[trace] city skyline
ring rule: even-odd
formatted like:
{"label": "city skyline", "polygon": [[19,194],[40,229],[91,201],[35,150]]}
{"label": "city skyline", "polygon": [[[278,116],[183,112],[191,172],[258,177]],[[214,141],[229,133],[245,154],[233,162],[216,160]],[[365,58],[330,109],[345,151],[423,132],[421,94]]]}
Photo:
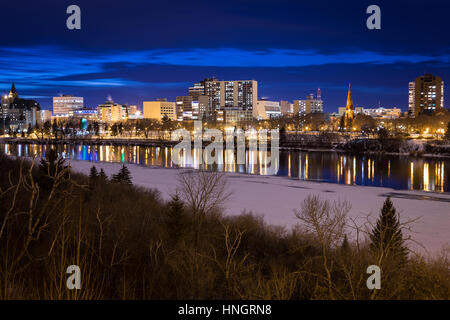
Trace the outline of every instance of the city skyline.
{"label": "city skyline", "polygon": [[[85,97],[86,106],[92,107],[103,103],[110,95],[115,101],[142,106],[142,101],[163,98],[173,101],[179,96],[187,95],[187,88],[205,77],[216,77],[220,80],[253,79],[259,82],[259,98],[266,97],[270,100],[299,100],[321,88],[325,112],[334,112],[345,105],[347,83],[352,83],[355,106],[371,107],[381,105],[387,107],[399,107],[406,112],[408,107],[408,83],[424,73],[438,74],[444,81],[450,76],[449,59],[449,40],[425,29],[421,21],[433,19],[435,29],[446,30],[445,13],[432,1],[426,3],[398,1],[394,4],[383,1],[378,4],[382,10],[382,29],[373,31],[365,27],[367,2],[349,1],[345,4],[297,4],[286,2],[271,3],[250,1],[223,7],[213,3],[200,5],[192,12],[185,3],[163,4],[148,4],[132,1],[111,8],[101,1],[94,4],[84,1],[78,1],[82,14],[82,30],[68,30],[65,25],[67,3],[54,4],[47,1],[37,4],[20,2],[2,4],[3,11],[11,12],[0,21],[2,38],[7,45],[0,46],[0,91],[7,94],[13,81],[24,97],[38,100],[45,109],[50,109],[52,97],[62,93]],[[425,46],[416,45],[425,37],[433,45]],[[46,8],[38,17],[34,16],[37,6]],[[409,23],[399,24],[398,20],[408,19]],[[348,6],[353,10],[341,10]],[[405,32],[414,36],[405,37]]]}

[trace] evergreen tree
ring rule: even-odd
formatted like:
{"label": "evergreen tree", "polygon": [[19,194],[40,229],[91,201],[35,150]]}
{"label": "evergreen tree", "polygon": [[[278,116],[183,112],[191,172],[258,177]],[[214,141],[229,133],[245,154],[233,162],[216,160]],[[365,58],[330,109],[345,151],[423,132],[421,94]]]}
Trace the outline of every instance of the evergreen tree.
{"label": "evergreen tree", "polygon": [[98,172],[95,166],[92,166],[90,170],[89,181],[89,187],[92,189],[98,180],[99,176]]}
{"label": "evergreen tree", "polygon": [[370,235],[371,242],[370,246],[372,250],[378,254],[382,254],[401,261],[406,261],[407,257],[407,250],[405,246],[399,221],[397,216],[395,207],[394,207],[390,197],[387,197],[382,207],[380,216],[375,227]]}
{"label": "evergreen tree", "polygon": [[174,195],[171,200],[168,204],[169,209],[167,219],[168,230],[170,239],[176,244],[182,236],[184,232],[185,224],[185,216],[184,205],[178,195]]}
{"label": "evergreen tree", "polygon": [[344,116],[341,116],[339,126],[339,130],[340,132],[344,131],[345,123]]}
{"label": "evergreen tree", "polygon": [[103,169],[102,167],[98,176],[99,178],[99,180],[100,182],[105,183],[108,181],[108,178]]}
{"label": "evergreen tree", "polygon": [[450,120],[448,123],[446,132],[444,137],[446,140],[450,140]]}
{"label": "evergreen tree", "polygon": [[123,166],[117,174],[113,175],[111,182],[116,183],[128,185],[132,185],[131,175],[129,170],[128,169],[124,164]]}
{"label": "evergreen tree", "polygon": [[99,177],[99,176],[98,172],[95,166],[92,166],[90,170],[90,174],[89,178],[92,180],[97,180],[95,179]]}

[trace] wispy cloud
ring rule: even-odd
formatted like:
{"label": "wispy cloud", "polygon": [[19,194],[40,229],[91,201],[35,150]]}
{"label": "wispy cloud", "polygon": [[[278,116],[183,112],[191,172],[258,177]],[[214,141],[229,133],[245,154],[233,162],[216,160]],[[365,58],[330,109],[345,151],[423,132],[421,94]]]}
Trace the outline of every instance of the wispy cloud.
{"label": "wispy cloud", "polygon": [[232,48],[220,48],[218,49],[193,49],[178,51],[168,51],[163,50],[148,52],[147,63],[194,66],[240,67],[299,67],[332,64],[353,64],[368,63],[377,64],[410,63],[421,63],[429,61],[449,62],[449,56],[402,55],[391,55],[374,52],[363,51],[355,52],[346,52],[327,54],[312,50],[271,49],[255,51]]}
{"label": "wispy cloud", "polygon": [[[234,48],[212,48],[170,49],[127,51],[92,52],[68,50],[60,47],[47,46],[24,48],[0,47],[0,84],[15,81],[20,81],[23,88],[33,89],[45,86],[102,87],[141,86],[167,88],[187,85],[183,82],[159,82],[155,83],[132,79],[126,71],[140,66],[151,65],[162,65],[204,67],[261,67],[265,68],[280,67],[294,67],[317,66],[331,64],[372,64],[419,63],[430,62],[442,64],[447,64],[450,60],[448,56],[384,54],[379,52],[357,51],[352,52],[324,53],[312,50],[273,49],[259,50],[249,50]],[[121,76],[109,76],[105,74],[116,71],[121,72]]]}

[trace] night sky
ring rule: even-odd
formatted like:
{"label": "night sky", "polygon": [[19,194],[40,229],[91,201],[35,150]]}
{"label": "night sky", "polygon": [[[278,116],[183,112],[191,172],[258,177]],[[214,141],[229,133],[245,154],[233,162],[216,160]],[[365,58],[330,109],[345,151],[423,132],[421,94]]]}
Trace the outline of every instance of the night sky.
{"label": "night sky", "polygon": [[[259,81],[259,96],[277,100],[301,99],[321,88],[325,111],[332,112],[345,105],[348,83],[352,84],[354,104],[366,107],[382,106],[389,107],[396,106],[406,110],[408,82],[425,72],[439,75],[450,87],[450,22],[450,5],[447,0],[407,1],[263,1],[259,0],[223,1],[94,1],[17,0],[1,2],[0,35],[0,93],[6,93],[14,81],[20,96],[37,99],[44,108],[51,108],[51,97],[62,93],[84,96],[86,106],[93,107],[111,97],[116,102],[142,105],[142,101],[163,97],[173,101],[177,95],[187,95],[188,87],[206,77],[216,77],[220,80],[235,80],[254,79]],[[381,30],[367,30],[366,25],[366,8],[373,3],[381,7]],[[67,30],[66,25],[66,9],[71,3],[81,7],[81,30]],[[448,88],[445,98],[446,108],[450,100]]]}

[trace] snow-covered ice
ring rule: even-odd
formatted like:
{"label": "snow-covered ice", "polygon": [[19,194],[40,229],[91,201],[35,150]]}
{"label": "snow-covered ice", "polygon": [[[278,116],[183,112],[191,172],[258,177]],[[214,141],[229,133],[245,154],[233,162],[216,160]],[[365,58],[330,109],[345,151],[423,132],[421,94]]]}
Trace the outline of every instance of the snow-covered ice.
{"label": "snow-covered ice", "polygon": [[[289,228],[299,223],[294,214],[294,208],[299,208],[303,200],[309,195],[318,195],[323,199],[349,201],[352,206],[349,216],[362,224],[367,221],[367,216],[372,223],[378,216],[383,203],[387,195],[391,195],[394,205],[400,213],[402,221],[413,219],[411,237],[421,245],[414,242],[409,242],[410,248],[421,253],[437,253],[443,247],[450,243],[450,193],[435,193],[418,191],[396,190],[388,188],[346,185],[298,180],[285,177],[252,175],[233,173],[227,173],[228,186],[232,194],[231,198],[227,203],[225,214],[236,215],[246,210],[263,217],[264,221],[269,224],[282,226]],[[175,193],[177,182],[177,175],[180,169],[152,168],[130,164],[126,164],[131,173],[134,184],[148,188],[158,189],[164,199],[169,199],[171,194]],[[117,173],[123,164],[117,163],[97,163],[71,160],[71,166],[73,170],[87,174],[94,164],[99,171],[102,167],[108,176]]]}

